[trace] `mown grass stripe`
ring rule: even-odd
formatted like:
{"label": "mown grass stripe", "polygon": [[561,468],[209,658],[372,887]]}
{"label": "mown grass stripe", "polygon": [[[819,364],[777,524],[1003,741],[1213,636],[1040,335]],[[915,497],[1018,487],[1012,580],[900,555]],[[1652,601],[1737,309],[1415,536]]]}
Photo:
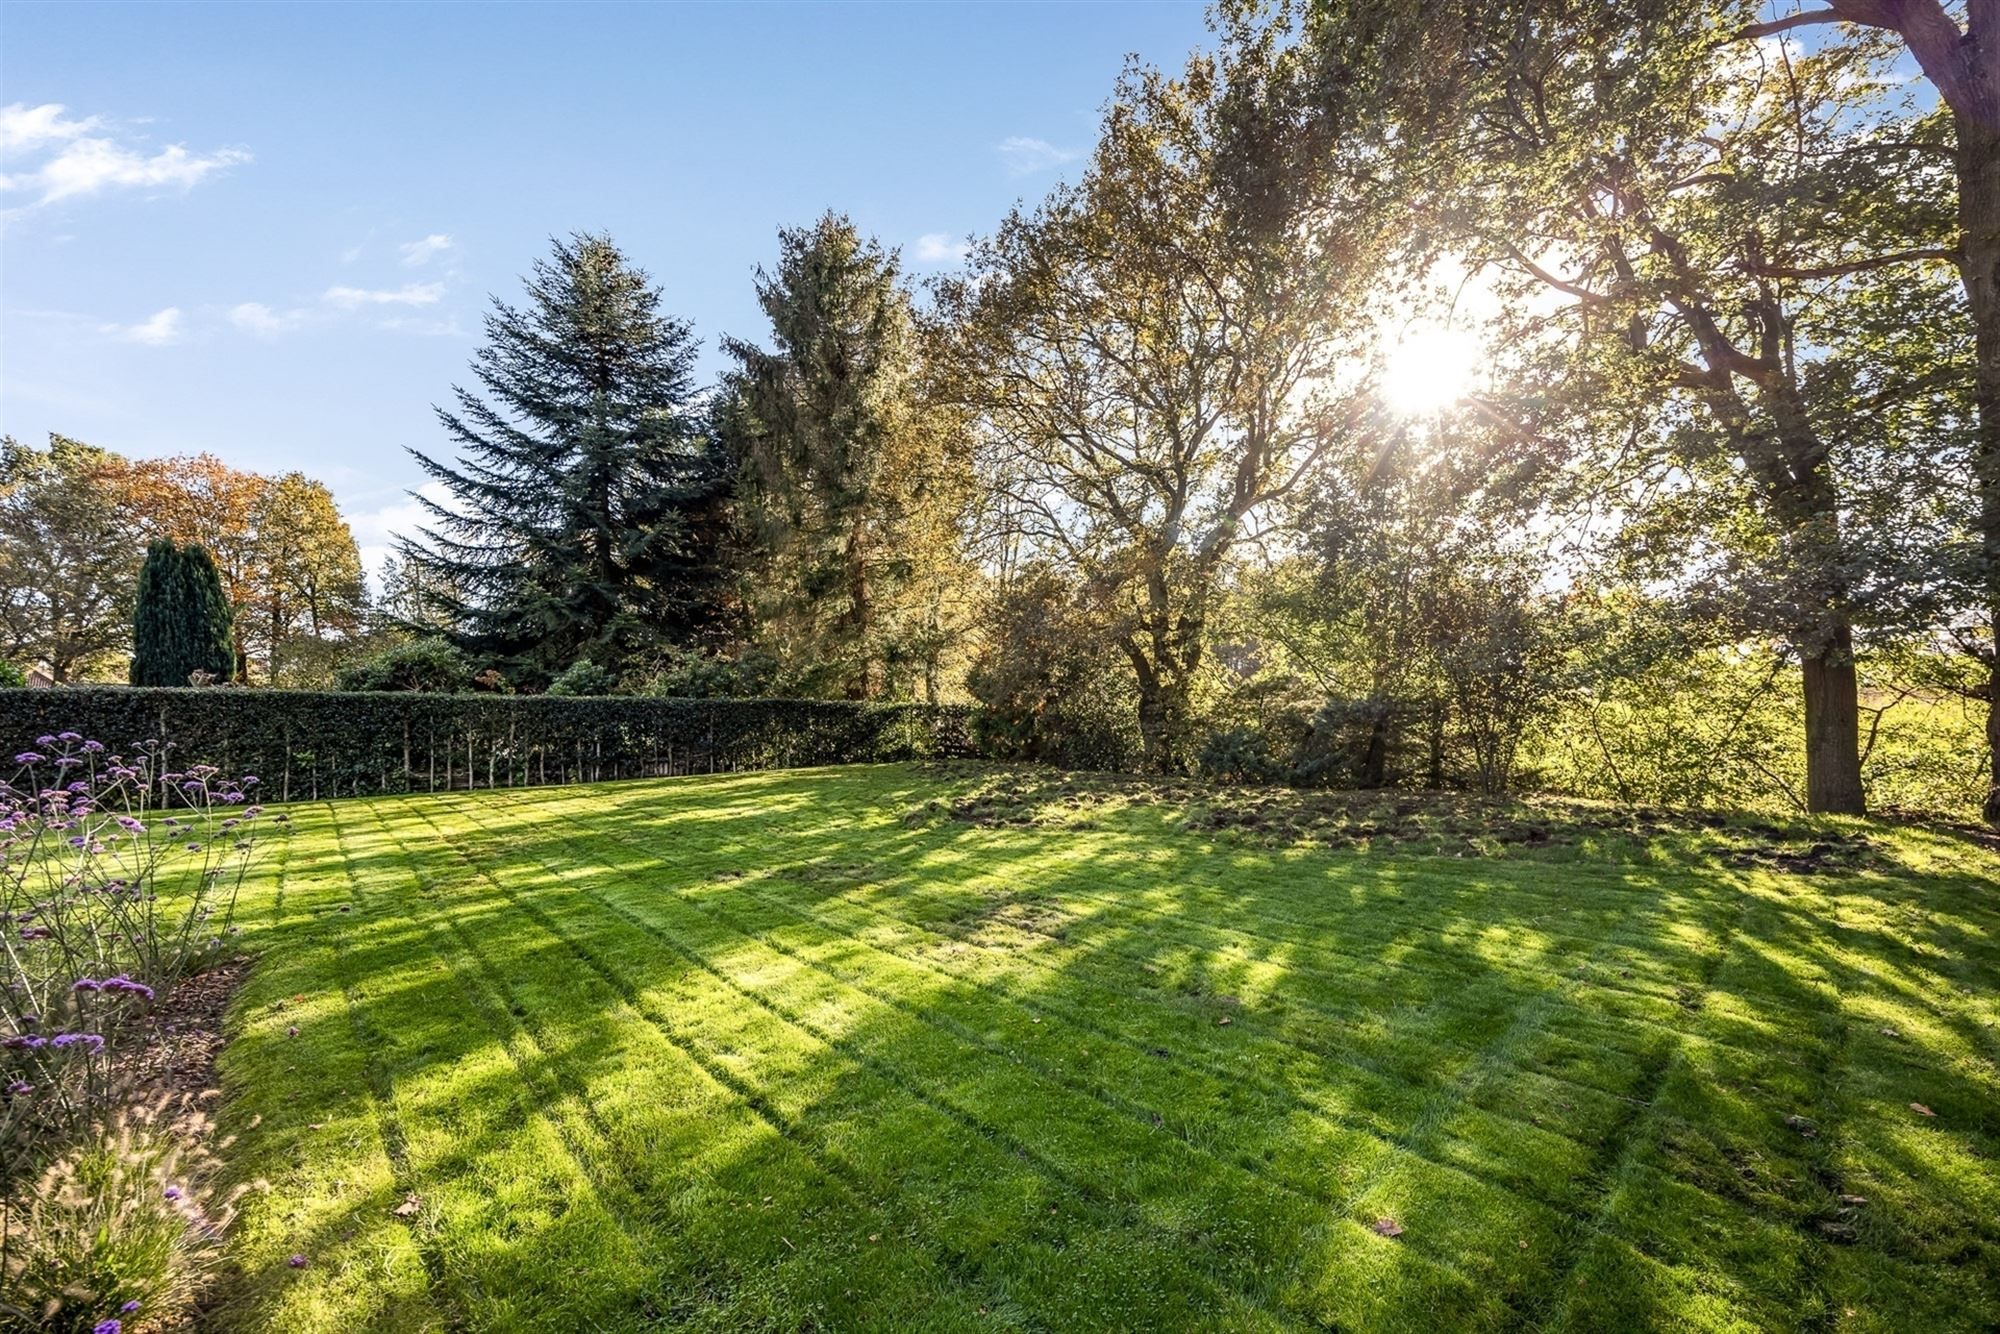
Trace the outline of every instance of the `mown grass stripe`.
{"label": "mown grass stripe", "polygon": [[[1302,1187],[1297,1181],[1279,1179],[1258,1168],[1217,1158],[1201,1145],[1183,1139],[1189,1150],[1209,1160],[1220,1173],[1243,1171],[1266,1179],[1281,1192],[1328,1205],[1362,1222],[1354,1212],[1353,1201],[1360,1192],[1353,1192],[1348,1196]],[[1085,1093],[1128,1120],[1144,1126],[1144,1117],[1136,1112],[1129,1102],[1106,1095],[1101,1087],[1046,1066],[1029,1058],[1024,1063],[1059,1085]],[[793,957],[842,986],[850,985],[817,964],[813,959],[803,957],[743,922],[710,914],[726,928],[763,941],[777,951]],[[927,994],[923,1008],[891,1000],[879,990],[856,985],[854,989],[870,995],[910,1016],[915,1023],[938,1028],[936,1017],[924,1011],[944,1004],[940,993]],[[962,1025],[953,1034],[1003,1057],[1021,1058],[1018,1053],[1006,1045],[991,1042]],[[578,875],[573,883],[584,893],[600,894],[597,884],[601,876]],[[1430,1252],[1430,1258],[1449,1271],[1457,1268],[1455,1262],[1440,1253]],[[1480,1275],[1478,1281],[1491,1289],[1496,1275]],[[1460,1194],[1475,1186],[1474,1178],[1460,1183]],[[616,869],[599,862],[600,869],[615,873]]]}
{"label": "mown grass stripe", "polygon": [[[632,1007],[638,993],[622,979],[593,966],[586,971],[565,967],[557,971],[559,993],[542,997],[541,1014],[572,1012],[601,1017],[610,1009],[620,1021],[620,1043],[638,1040],[636,1035],[625,1031],[625,1016],[670,1047],[707,1081],[736,1100],[742,1114],[757,1117],[770,1132],[782,1135],[783,1127],[772,1123],[766,1111],[742,1095],[677,1044],[641,1011]],[[971,1293],[954,1302],[944,1290],[957,1282],[955,1277],[894,1272],[892,1265],[882,1265],[869,1299],[879,1317],[885,1310],[906,1321],[920,1312],[942,1328],[969,1322],[975,1311]],[[608,1151],[608,1145],[619,1137],[580,1087],[566,1097],[578,1116],[588,1121],[627,1181],[627,1196],[632,1199],[661,1190],[671,1183],[654,1177],[648,1169],[654,1166]],[[407,805],[401,809],[411,820],[422,822],[441,846],[456,853],[465,866],[466,878],[478,880],[495,900],[503,900],[510,911],[521,906],[520,894],[495,881],[429,820],[421,808]],[[828,1262],[822,1245],[805,1233],[795,1240],[772,1234],[767,1250],[771,1263],[803,1273]],[[468,947],[511,1012],[538,1012],[513,1003],[512,987],[467,933]],[[852,1252],[867,1223],[854,1216],[861,1201],[843,1187],[845,1217],[834,1221],[848,1239],[836,1248]],[[587,965],[593,961],[545,916],[530,912],[537,930]],[[545,1077],[550,1083],[576,1063],[576,1033],[557,1040],[563,1055],[549,1061]],[[788,1162],[785,1166],[809,1183],[818,1173],[806,1160]],[[920,1286],[898,1302],[896,1293],[884,1289],[891,1283]],[[602,995],[592,994],[602,986],[617,998],[608,1008]],[[702,1119],[706,1122],[722,1109],[709,1108]],[[726,1256],[711,1256],[719,1272]],[[619,1053],[618,1061],[630,1059],[629,1053]]]}
{"label": "mown grass stripe", "polygon": [[[953,1122],[977,1139],[996,1144],[1020,1158],[1061,1189],[1057,1198],[1092,1206],[1092,1215],[1084,1220],[1098,1227],[1115,1228],[1124,1226],[1091,1183],[1066,1173],[1027,1142],[998,1131],[959,1108],[911,1086],[891,1065],[854,1051],[837,1036],[807,1021],[797,1012],[762,995],[716,965],[712,957],[680,935],[612,908],[617,917],[648,940],[662,943],[736,995],[744,997],[785,1026],[843,1053],[843,1057],[880,1078],[887,1087]],[[566,936],[582,961],[607,980],[617,978],[634,997],[642,995],[636,984],[582,942]],[[1114,1305],[1146,1295],[1110,1271],[1098,1266],[1095,1279],[1106,1286],[1099,1295]],[[1063,1248],[1040,1248],[1047,1259],[1060,1265],[1072,1262],[1054,1258],[1070,1251],[1079,1241],[1087,1243],[1067,1221],[1057,1231],[1066,1240]],[[549,911],[504,888],[527,914],[538,917],[553,934],[565,934]],[[1220,1284],[1208,1297],[1213,1310],[1235,1310],[1239,1319],[1252,1313],[1231,1301],[1229,1284]],[[1144,1252],[1114,1246],[1118,1263],[1128,1265]],[[1153,1243],[1154,1264],[1170,1258]],[[1019,1274],[1007,1274],[1007,1287],[1019,1285]],[[987,1256],[1006,1258],[1009,1252],[988,1249]],[[711,942],[711,951],[729,944],[726,936],[720,945]],[[499,876],[488,874],[494,885],[503,886]],[[569,880],[568,873],[554,872],[555,879]],[[1056,1205],[1058,1217],[1067,1211]],[[812,1133],[803,1121],[801,1131]]]}
{"label": "mown grass stripe", "polygon": [[[1839,1307],[1841,1326],[1971,1328],[2000,1319],[1991,1140],[1999,997],[1983,969],[2000,917],[1975,885],[1991,858],[1895,831],[1878,835],[1883,874],[1836,871],[1811,879],[1722,871],[1698,835],[1642,866],[1617,849],[1557,861],[1279,852],[1178,831],[1167,811],[1093,813],[1089,828],[990,829],[902,821],[937,791],[935,775],[894,767],[674,782],[379,804],[381,826],[318,827],[295,854],[344,842],[373,897],[358,916],[290,912],[299,886],[325,896],[337,879],[287,886],[283,924],[252,934],[298,941],[310,980],[297,1044],[246,1012],[243,1059],[275,1115],[247,1141],[281,1193],[323,1191],[336,1163],[383,1161],[357,1094],[316,1132],[284,1114],[292,1095],[334,1102],[338,1084],[283,1066],[294,1051],[359,1062],[318,936],[342,930],[373,1017],[409,1020],[385,1060],[416,1160],[443,1196],[485,1188],[492,1208],[453,1232],[453,1263],[480,1277],[480,1323],[552,1329],[583,1308],[554,1270],[525,1268],[506,1254],[545,1224],[538,1200],[491,1179],[532,1125],[494,1121],[510,1085],[526,1091],[615,1218],[638,1236],[658,1297],[592,1324],[608,1328],[858,1327],[853,1290],[884,1251],[925,1256],[969,1327],[1242,1326],[1792,1327]],[[1851,1240],[1815,1242],[1825,1204],[1842,1185],[1871,1197]],[[286,1290],[343,1300],[359,1325],[385,1325],[385,1306],[306,1270]],[[440,948],[461,968],[461,1015],[444,1014],[426,971]],[[813,1251],[798,1223],[840,1232],[852,1216],[883,1238]],[[644,1104],[713,1089],[714,1128]],[[788,1265],[766,1229],[776,1215],[813,1262]],[[1354,1227],[1378,1209],[1408,1229],[1392,1242]],[[1831,1127],[1816,1141],[1784,1127],[1792,1110]],[[339,1224],[351,1191],[303,1213]],[[288,1208],[258,1206],[249,1225],[281,1227]],[[688,1250],[654,1263],[650,1246],[686,1237]],[[442,1143],[498,1131],[466,1154]]]}

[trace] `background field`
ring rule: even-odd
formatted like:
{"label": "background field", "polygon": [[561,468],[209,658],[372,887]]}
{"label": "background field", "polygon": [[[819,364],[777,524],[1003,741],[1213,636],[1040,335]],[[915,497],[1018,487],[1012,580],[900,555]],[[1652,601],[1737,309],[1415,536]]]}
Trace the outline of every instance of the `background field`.
{"label": "background field", "polygon": [[357,800],[295,809],[298,831],[270,851],[243,918],[260,963],[239,1003],[223,1068],[246,1174],[269,1181],[232,1244],[242,1277],[228,1316],[268,1328],[1284,1328],[1979,1328],[2000,1323],[2000,859],[1952,836],[1870,825],[1696,828],[1537,810],[1411,832],[1363,811],[1324,848],[1331,817],[1267,806],[1219,818],[1198,793],[1136,793],[977,771],[878,766],[521,791]]}

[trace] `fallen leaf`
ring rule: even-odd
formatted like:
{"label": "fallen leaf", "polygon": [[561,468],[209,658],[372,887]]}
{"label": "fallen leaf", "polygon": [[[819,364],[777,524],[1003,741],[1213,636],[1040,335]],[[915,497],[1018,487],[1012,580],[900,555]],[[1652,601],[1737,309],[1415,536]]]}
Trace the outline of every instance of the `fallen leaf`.
{"label": "fallen leaf", "polygon": [[423,1206],[420,1196],[414,1192],[407,1193],[404,1199],[392,1212],[394,1216],[407,1219],[417,1216]]}
{"label": "fallen leaf", "polygon": [[1794,1114],[1786,1116],[1783,1123],[1805,1137],[1814,1137],[1817,1133],[1816,1125],[1808,1119]]}
{"label": "fallen leaf", "polygon": [[1883,1035],[1892,1039],[1898,1038],[1901,1036],[1898,1030],[1893,1027],[1889,1027],[1885,1026],[1880,1030]]}
{"label": "fallen leaf", "polygon": [[1935,1117],[1936,1113],[1927,1106],[1919,1102],[1912,1101],[1909,1105],[1912,1110],[1926,1117]]}
{"label": "fallen leaf", "polygon": [[1405,1230],[1400,1224],[1391,1218],[1385,1216],[1379,1218],[1372,1224],[1372,1228],[1377,1234],[1387,1238],[1393,1238],[1401,1236]]}
{"label": "fallen leaf", "polygon": [[879,1234],[869,1234],[868,1238],[869,1242],[874,1243],[879,1242]]}
{"label": "fallen leaf", "polygon": [[1225,1015],[1218,1019],[1218,1026],[1230,1026],[1232,1023],[1232,1019]]}

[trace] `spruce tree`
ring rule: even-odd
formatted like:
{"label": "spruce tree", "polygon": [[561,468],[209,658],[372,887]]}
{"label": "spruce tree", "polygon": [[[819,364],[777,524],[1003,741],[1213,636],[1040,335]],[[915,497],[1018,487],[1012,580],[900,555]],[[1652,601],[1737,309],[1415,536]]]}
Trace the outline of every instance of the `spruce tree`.
{"label": "spruce tree", "polygon": [[697,345],[689,323],[661,312],[661,291],[603,235],[581,234],[554,242],[552,256],[533,265],[523,307],[495,299],[472,370],[485,395],[454,386],[456,409],[437,409],[438,418],[461,451],[455,466],[411,450],[421,468],[450,493],[443,502],[419,495],[429,519],[419,538],[400,543],[402,558],[423,568],[428,613],[460,649],[529,686],[544,682],[584,657],[616,673],[653,647],[690,644],[713,622],[721,590],[720,533],[728,476],[702,425],[693,371]]}
{"label": "spruce tree", "polygon": [[134,613],[134,655],[130,669],[130,683],[140,686],[187,686],[198,671],[219,680],[230,680],[235,661],[231,607],[217,566],[208,551],[198,544],[179,548],[170,538],[152,541],[140,571]]}
{"label": "spruce tree", "polygon": [[726,377],[717,429],[737,460],[739,523],[747,540],[745,594],[761,638],[788,662],[795,689],[865,698],[912,692],[919,682],[935,695],[938,657],[950,637],[946,609],[962,569],[956,522],[970,472],[967,460],[952,457],[964,438],[955,421],[926,395],[914,318],[896,253],[861,235],[846,217],[828,212],[813,227],[781,230],[777,269],[758,273],[757,296],[771,326],[772,349],[729,338],[723,345],[739,365]]}

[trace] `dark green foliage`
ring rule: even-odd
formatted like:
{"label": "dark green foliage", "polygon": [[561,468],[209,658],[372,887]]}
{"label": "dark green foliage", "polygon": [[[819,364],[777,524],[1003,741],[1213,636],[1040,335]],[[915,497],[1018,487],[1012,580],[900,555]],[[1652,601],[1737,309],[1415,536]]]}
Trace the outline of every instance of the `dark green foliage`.
{"label": "dark green foliage", "polygon": [[624,684],[630,692],[647,695],[693,698],[745,698],[768,697],[784,692],[777,686],[782,666],[773,655],[753,647],[732,658],[694,651],[668,649],[658,656],[653,666],[643,674],[628,673]]}
{"label": "dark green foliage", "polygon": [[971,709],[959,706],[758,699],[580,698],[384,691],[376,693],[104,688],[0,691],[0,735],[22,738],[76,729],[125,754],[145,739],[173,743],[176,764],[214,763],[230,774],[256,774],[272,800],[471,787],[483,788],[677,774],[970,755]]}
{"label": "dark green foliage", "polygon": [[720,555],[728,470],[702,428],[694,372],[697,343],[687,322],[662,313],[660,291],[604,236],[578,234],[533,267],[525,308],[495,300],[473,371],[486,396],[458,388],[455,408],[437,414],[462,456],[454,466],[413,451],[420,466],[452,494],[444,504],[419,495],[430,523],[419,539],[402,544],[403,559],[425,567],[417,621],[437,621],[457,647],[532,687],[586,655],[617,675],[627,658],[659,643],[689,643],[713,622],[721,593]]}
{"label": "dark green foliage", "polygon": [[374,655],[343,668],[337,675],[338,688],[343,691],[411,691],[441,693],[463,692],[471,688],[472,669],[464,656],[454,646],[438,638],[424,638],[391,646]]}
{"label": "dark green foliage", "polygon": [[179,548],[170,538],[152,541],[140,571],[134,617],[134,653],[129,676],[134,686],[183,686],[192,683],[198,673],[221,682],[232,678],[236,660],[231,632],[232,611],[215,562],[206,549],[198,544]]}
{"label": "dark green foliage", "polygon": [[612,681],[605,669],[587,660],[580,660],[559,674],[549,685],[547,693],[556,696],[601,696],[610,692]]}
{"label": "dark green foliage", "polygon": [[18,665],[4,659],[0,659],[0,689],[26,687],[26,675]]}

